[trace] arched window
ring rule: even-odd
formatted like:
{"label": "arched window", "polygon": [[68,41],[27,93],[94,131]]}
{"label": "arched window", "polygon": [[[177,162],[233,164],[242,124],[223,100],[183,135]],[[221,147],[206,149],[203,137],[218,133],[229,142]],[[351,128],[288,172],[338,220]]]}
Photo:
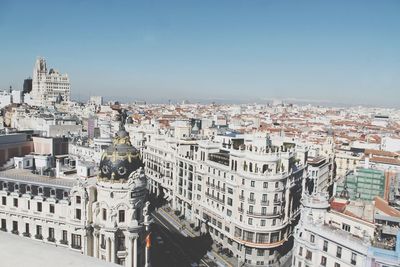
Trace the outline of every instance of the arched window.
{"label": "arched window", "polygon": [[263,167],[263,173],[265,173],[268,169],[268,165],[266,164],[264,164]]}

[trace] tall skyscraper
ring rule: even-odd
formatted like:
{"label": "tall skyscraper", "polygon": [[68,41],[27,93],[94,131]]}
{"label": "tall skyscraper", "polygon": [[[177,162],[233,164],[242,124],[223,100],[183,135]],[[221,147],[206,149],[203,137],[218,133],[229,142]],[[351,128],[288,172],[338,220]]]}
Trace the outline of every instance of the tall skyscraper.
{"label": "tall skyscraper", "polygon": [[35,105],[43,106],[51,104],[61,97],[63,101],[70,101],[70,83],[69,78],[67,74],[61,74],[58,70],[54,69],[47,70],[46,60],[43,58],[37,58],[33,72],[32,85],[32,97]]}

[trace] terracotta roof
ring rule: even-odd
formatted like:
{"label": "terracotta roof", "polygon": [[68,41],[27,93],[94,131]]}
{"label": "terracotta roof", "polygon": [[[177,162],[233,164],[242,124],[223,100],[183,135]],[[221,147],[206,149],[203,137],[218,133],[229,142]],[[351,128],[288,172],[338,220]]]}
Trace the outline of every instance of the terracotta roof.
{"label": "terracotta roof", "polygon": [[371,157],[370,160],[370,162],[380,163],[384,164],[399,165],[400,167],[400,160],[393,158],[377,157]]}
{"label": "terracotta roof", "polygon": [[389,205],[385,200],[380,197],[375,197],[374,200],[376,209],[377,209],[390,216],[396,217],[400,217],[400,211],[397,210]]}

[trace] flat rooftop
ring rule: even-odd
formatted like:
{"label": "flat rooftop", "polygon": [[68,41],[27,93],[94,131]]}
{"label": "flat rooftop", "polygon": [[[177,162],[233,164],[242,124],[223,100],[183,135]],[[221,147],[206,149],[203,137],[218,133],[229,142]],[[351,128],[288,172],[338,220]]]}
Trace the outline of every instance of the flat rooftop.
{"label": "flat rooftop", "polygon": [[69,188],[73,187],[76,182],[76,179],[69,179],[57,178],[45,176],[34,174],[29,170],[23,169],[9,169],[11,170],[1,171],[0,174],[0,180],[1,178],[18,182],[27,183],[32,183],[38,185],[61,187],[65,187]]}
{"label": "flat rooftop", "polygon": [[69,267],[73,266],[86,267],[116,267],[121,265],[109,263],[93,257],[87,256],[63,247],[56,247],[56,246],[27,238],[18,236],[8,233],[0,232],[0,249],[1,267],[8,267],[24,266],[37,267]]}

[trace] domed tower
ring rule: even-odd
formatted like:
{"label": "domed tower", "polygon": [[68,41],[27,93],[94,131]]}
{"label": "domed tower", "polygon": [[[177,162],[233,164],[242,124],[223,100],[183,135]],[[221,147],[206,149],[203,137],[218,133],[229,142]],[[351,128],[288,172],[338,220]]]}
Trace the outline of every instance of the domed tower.
{"label": "domed tower", "polygon": [[100,163],[96,186],[97,192],[97,198],[95,203],[93,203],[93,222],[94,232],[93,255],[101,259],[128,267],[145,266],[145,240],[148,223],[148,203],[145,202],[147,191],[147,180],[142,169],[142,161],[138,150],[132,146],[129,139],[129,135],[121,124],[120,130],[114,138],[111,146],[103,153]]}

